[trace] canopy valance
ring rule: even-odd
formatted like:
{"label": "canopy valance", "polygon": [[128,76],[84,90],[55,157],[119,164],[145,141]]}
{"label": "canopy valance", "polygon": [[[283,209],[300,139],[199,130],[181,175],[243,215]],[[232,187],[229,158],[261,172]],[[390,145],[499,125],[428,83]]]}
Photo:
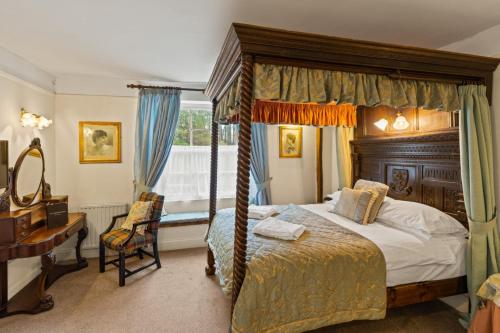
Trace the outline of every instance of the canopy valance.
{"label": "canopy valance", "polygon": [[[334,114],[331,104],[356,106],[360,105],[371,106],[385,105],[396,108],[405,107],[413,107],[451,111],[457,110],[460,106],[456,84],[428,81],[395,79],[382,75],[313,69],[302,67],[286,66],[254,63],[253,76],[253,100],[270,101],[276,101],[296,104],[311,103],[322,105],[329,104],[330,114]],[[216,120],[220,122],[226,122],[237,117],[239,106],[240,77],[237,77],[232,84],[217,106]],[[346,107],[338,110],[345,113]],[[311,110],[310,106],[306,107],[305,110]],[[342,123],[338,125],[353,126]],[[283,114],[283,107],[279,108]],[[318,111],[323,108],[317,107]]]}

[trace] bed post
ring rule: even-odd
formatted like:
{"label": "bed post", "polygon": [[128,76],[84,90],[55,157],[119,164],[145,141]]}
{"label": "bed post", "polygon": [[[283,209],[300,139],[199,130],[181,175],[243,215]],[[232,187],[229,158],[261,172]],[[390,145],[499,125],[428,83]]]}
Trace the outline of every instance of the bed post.
{"label": "bed post", "polygon": [[[208,230],[210,230],[210,227],[216,212],[217,190],[217,179],[218,157],[218,122],[215,121],[215,117],[217,104],[215,97],[212,102],[212,108],[211,151],[210,181],[209,208],[209,223]],[[215,263],[213,254],[209,246],[207,244],[207,265],[205,269],[206,276],[210,276],[215,274]]]}
{"label": "bed post", "polygon": [[241,59],[241,72],[240,105],[239,122],[240,126],[239,130],[238,151],[237,176],[236,209],[234,245],[233,270],[232,307],[231,313],[232,313],[245,277],[246,267],[247,233],[249,196],[249,181],[251,150],[251,109],[253,85],[253,56],[246,54],[242,54]]}

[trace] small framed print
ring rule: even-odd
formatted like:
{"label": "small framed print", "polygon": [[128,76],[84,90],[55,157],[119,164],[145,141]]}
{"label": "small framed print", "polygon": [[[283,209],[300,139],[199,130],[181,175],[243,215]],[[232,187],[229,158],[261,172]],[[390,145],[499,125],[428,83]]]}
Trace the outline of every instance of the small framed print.
{"label": "small framed print", "polygon": [[121,163],[121,122],[116,122],[81,121],[79,124],[79,151],[80,163]]}
{"label": "small framed print", "polygon": [[279,126],[279,154],[280,158],[302,158],[302,126]]}

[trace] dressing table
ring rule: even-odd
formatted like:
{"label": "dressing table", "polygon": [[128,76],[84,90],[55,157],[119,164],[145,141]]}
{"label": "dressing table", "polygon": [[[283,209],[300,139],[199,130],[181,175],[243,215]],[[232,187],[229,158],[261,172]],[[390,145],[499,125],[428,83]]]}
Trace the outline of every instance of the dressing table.
{"label": "dressing table", "polygon": [[[50,192],[50,186],[44,179],[45,163],[44,156],[39,139],[35,138],[27,149],[23,151],[17,160],[9,178],[9,185],[0,196],[0,227],[0,318],[21,313],[34,314],[51,309],[55,305],[52,297],[46,293],[46,289],[61,276],[67,273],[82,269],[88,266],[86,259],[81,256],[80,247],[88,232],[85,213],[68,213],[68,221],[65,225],[48,229],[46,208],[48,204],[53,203],[68,202],[68,196],[52,196]],[[8,301],[8,261],[20,258],[41,256],[41,273]],[[56,263],[56,259],[53,253],[54,248],[62,244],[74,234],[78,235],[76,247],[76,261],[62,264]],[[18,209],[11,210],[9,197],[8,193]]]}

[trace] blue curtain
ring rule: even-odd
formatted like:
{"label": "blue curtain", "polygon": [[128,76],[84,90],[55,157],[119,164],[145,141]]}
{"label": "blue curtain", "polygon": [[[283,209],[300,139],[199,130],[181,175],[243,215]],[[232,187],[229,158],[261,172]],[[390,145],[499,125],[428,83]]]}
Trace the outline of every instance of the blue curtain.
{"label": "blue curtain", "polygon": [[255,123],[257,124],[252,124],[251,151],[251,159],[250,168],[252,176],[256,186],[256,192],[253,201],[256,205],[267,205],[271,204],[270,185],[271,178],[269,177],[269,173],[267,129],[265,124]]}
{"label": "blue curtain", "polygon": [[136,198],[142,192],[150,192],[157,182],[165,167],[173,142],[176,128],[179,116],[180,104],[180,90],[176,89],[141,89],[139,95],[135,140],[134,179]]}

